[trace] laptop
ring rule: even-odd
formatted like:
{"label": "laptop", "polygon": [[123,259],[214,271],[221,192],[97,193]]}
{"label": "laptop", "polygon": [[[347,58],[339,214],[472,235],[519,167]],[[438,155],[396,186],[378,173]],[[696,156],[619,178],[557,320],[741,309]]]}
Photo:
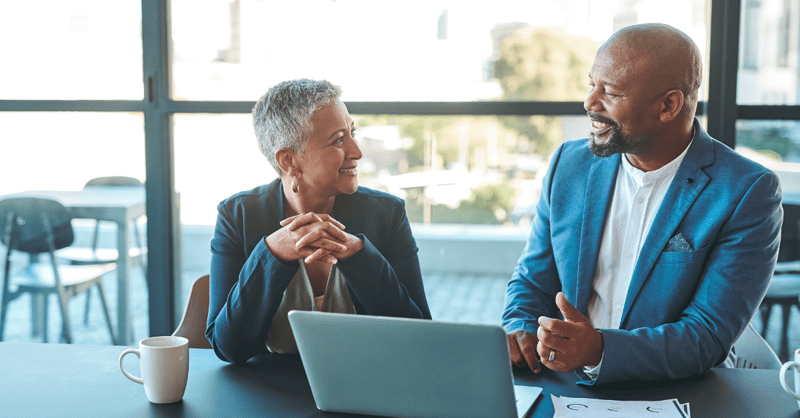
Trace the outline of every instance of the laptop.
{"label": "laptop", "polygon": [[442,322],[427,320],[305,311],[290,311],[288,317],[317,408],[324,411],[374,415],[393,417],[436,418],[493,417],[524,417],[542,391],[540,387],[514,386],[506,333],[501,326]]}

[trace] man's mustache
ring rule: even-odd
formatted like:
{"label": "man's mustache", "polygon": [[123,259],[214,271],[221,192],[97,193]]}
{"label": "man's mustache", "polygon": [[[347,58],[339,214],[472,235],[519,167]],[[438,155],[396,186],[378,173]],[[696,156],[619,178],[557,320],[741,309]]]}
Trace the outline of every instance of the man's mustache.
{"label": "man's mustache", "polygon": [[607,124],[612,126],[616,128],[618,128],[618,126],[616,122],[610,119],[600,115],[596,112],[592,111],[587,111],[587,114],[592,121],[594,121]]}

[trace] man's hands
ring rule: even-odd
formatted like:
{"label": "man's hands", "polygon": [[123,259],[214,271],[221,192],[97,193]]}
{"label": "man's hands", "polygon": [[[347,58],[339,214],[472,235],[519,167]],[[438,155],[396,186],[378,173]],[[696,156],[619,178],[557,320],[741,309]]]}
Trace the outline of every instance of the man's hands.
{"label": "man's hands", "polygon": [[[567,301],[565,295],[560,292],[556,295],[556,304],[565,320],[542,317],[538,318],[539,326],[536,335],[520,330],[508,334],[511,362],[519,367],[525,367],[519,360],[524,359],[530,369],[537,374],[541,371],[540,364],[557,371],[571,371],[584,366],[594,366],[600,363],[603,352],[603,341],[602,334],[594,328],[589,320]],[[535,354],[529,351],[532,344],[536,347]]]}
{"label": "man's hands", "polygon": [[363,247],[363,242],[358,238],[343,231],[345,226],[329,215],[310,212],[284,219],[280,223],[282,228],[269,235],[266,239],[267,246],[277,258],[283,261],[289,261],[303,258],[306,265],[318,260],[331,264],[336,264],[338,260],[348,258]]}
{"label": "man's hands", "polygon": [[509,345],[510,357],[513,364],[519,368],[523,368],[527,367],[535,373],[540,373],[541,369],[539,355],[537,351],[538,338],[532,333],[523,330],[519,330],[508,334],[507,335]]}

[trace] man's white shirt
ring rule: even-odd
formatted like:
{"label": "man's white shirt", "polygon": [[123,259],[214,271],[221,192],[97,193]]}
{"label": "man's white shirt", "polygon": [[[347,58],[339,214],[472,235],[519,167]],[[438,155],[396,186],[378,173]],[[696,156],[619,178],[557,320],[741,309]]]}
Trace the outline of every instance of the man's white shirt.
{"label": "man's white shirt", "polygon": [[[588,304],[588,318],[596,329],[619,329],[628,291],[632,277],[642,246],[669,187],[692,142],[671,162],[655,171],[645,172],[631,165],[623,153],[621,167],[617,174],[611,205],[607,218],[601,243],[592,290]],[[602,361],[595,368],[585,367],[585,372],[593,378],[598,376]],[[598,207],[592,210],[604,210]]]}

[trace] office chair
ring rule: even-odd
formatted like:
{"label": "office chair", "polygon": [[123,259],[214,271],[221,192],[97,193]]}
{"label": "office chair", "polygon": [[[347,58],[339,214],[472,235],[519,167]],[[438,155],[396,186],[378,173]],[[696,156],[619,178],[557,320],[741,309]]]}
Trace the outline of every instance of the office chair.
{"label": "office chair", "polygon": [[734,350],[737,357],[735,367],[739,368],[762,369],[780,369],[782,364],[770,345],[759,334],[751,324],[749,323],[734,345]]}
{"label": "office chair", "polygon": [[205,275],[196,280],[193,284],[190,292],[182,319],[173,336],[179,336],[189,339],[189,348],[212,348],[208,340],[205,335],[209,305],[209,275]]}
{"label": "office chair", "polygon": [[800,206],[790,205],[783,205],[784,217],[781,233],[781,240],[777,264],[766,294],[760,306],[762,325],[761,335],[765,337],[772,310],[775,305],[781,306],[782,313],[781,332],[779,346],[779,359],[784,362],[789,360],[788,335],[790,317],[792,306],[800,308]]}
{"label": "office chair", "polygon": [[[48,297],[52,294],[56,295],[62,318],[61,340],[69,343],[73,342],[68,309],[69,300],[80,293],[87,292],[93,287],[97,287],[111,338],[112,344],[117,344],[104,294],[101,276],[117,268],[115,263],[79,266],[79,265],[58,265],[55,255],[56,250],[70,246],[74,239],[71,222],[72,216],[64,206],[55,200],[36,198],[10,198],[0,202],[0,237],[7,248],[5,263],[2,297],[2,304],[0,308],[0,342],[3,338],[9,302],[26,293],[31,294],[32,302],[37,298],[43,302],[41,313],[32,312],[32,325],[35,321],[34,316],[39,315],[42,322],[43,341],[47,343],[47,315]],[[13,273],[11,268],[13,251],[28,253],[31,262],[22,269],[15,269]],[[40,254],[46,254],[49,262],[41,262],[37,259]]]}

